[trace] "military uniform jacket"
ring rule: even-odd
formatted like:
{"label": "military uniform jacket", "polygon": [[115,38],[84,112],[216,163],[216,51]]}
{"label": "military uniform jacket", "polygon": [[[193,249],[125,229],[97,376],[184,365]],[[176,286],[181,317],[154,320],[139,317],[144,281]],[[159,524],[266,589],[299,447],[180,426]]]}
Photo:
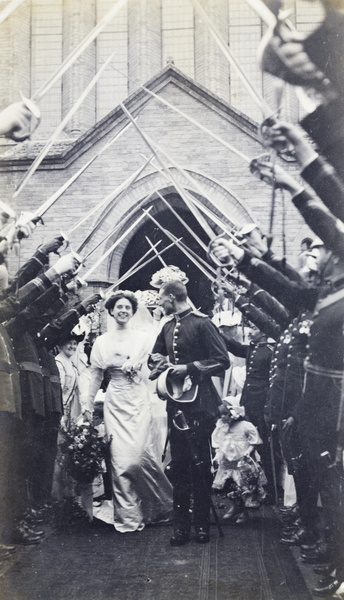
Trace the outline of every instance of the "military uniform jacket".
{"label": "military uniform jacket", "polygon": [[301,399],[302,395],[304,379],[304,363],[307,353],[308,336],[309,336],[311,323],[310,318],[310,313],[301,313],[300,316],[294,319],[283,333],[277,343],[272,360],[270,378],[269,411],[272,423],[279,423],[290,416],[297,418],[298,405]]}
{"label": "military uniform jacket", "polygon": [[344,193],[344,185],[342,181],[338,176],[333,166],[323,159],[323,158],[319,156],[305,167],[301,173],[304,180],[310,185],[334,216],[343,221],[344,221],[344,205],[343,201]]}
{"label": "military uniform jacket", "polygon": [[[203,412],[217,416],[220,399],[211,380],[211,375],[216,375],[227,369],[230,363],[226,346],[216,327],[208,317],[190,308],[182,313],[175,315],[165,324],[157,338],[152,352],[167,356],[171,364],[187,365],[187,373],[192,376],[194,383],[199,383],[199,394],[193,403],[182,405],[184,412]],[[173,412],[181,408],[180,403],[167,401],[167,412]]]}

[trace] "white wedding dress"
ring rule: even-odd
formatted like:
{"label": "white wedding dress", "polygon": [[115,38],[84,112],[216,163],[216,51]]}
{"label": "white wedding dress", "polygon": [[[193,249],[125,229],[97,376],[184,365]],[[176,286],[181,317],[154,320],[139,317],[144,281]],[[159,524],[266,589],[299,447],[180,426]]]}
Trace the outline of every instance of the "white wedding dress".
{"label": "white wedding dress", "polygon": [[[155,431],[151,411],[150,392],[142,374],[146,367],[147,357],[151,347],[151,339],[144,332],[133,329],[126,329],[124,337],[113,330],[97,338],[92,349],[91,360],[91,397],[99,386],[104,370],[108,368],[111,378],[104,398],[104,420],[107,437],[111,440],[110,450],[111,456],[111,475],[113,495],[113,510],[106,501],[98,508],[94,509],[94,516],[112,523],[118,532],[129,532],[143,529],[145,524],[168,520],[172,510],[172,486],[163,472],[159,458],[159,432]],[[129,373],[131,366],[134,370]]]}

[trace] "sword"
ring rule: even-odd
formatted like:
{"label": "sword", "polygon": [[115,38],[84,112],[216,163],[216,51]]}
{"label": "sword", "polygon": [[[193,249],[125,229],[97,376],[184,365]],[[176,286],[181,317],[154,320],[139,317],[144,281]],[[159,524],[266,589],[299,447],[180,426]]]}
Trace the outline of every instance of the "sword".
{"label": "sword", "polygon": [[[209,255],[209,250],[208,248],[185,222],[178,214],[161,194],[157,191],[156,193],[167,206],[172,213],[177,218],[200,245],[205,252]],[[201,263],[212,272],[217,278],[217,272],[210,264],[201,258],[203,257],[198,256],[192,249],[187,247],[183,242],[180,242],[181,246],[185,247],[194,257],[197,260]],[[220,265],[223,267],[225,265]]]}
{"label": "sword", "polygon": [[[120,221],[113,229],[111,229],[109,233],[88,252],[87,258],[92,254],[110,237],[118,230],[121,225]],[[128,212],[126,216],[128,220],[133,214],[137,212],[140,207],[145,203],[147,203],[149,199],[155,192],[154,191],[146,197],[145,197]],[[85,245],[85,240],[78,248],[77,252],[79,252],[83,249]],[[90,233],[88,237],[90,237]]]}
{"label": "sword", "polygon": [[[160,254],[158,250],[156,250],[157,246],[161,243],[161,239],[155,244],[153,244],[153,243],[149,241],[150,247],[143,256],[138,259],[134,265],[126,272],[128,273],[136,268],[140,263],[144,261],[144,260],[151,252],[155,252],[155,256],[159,256]],[[148,242],[148,238],[145,236],[147,240]]]}
{"label": "sword", "polygon": [[[181,167],[165,152],[161,148],[157,143],[152,141],[150,137],[145,133],[141,129],[136,122],[133,122],[133,117],[125,107],[121,103],[120,105],[125,113],[133,124],[139,134],[157,158],[156,149],[174,166],[179,173],[191,183],[192,187],[196,187],[198,192],[204,197],[222,214],[222,209],[218,207],[214,200],[209,198],[206,192],[196,179],[192,177]],[[227,190],[233,197],[236,200],[242,205],[243,205],[253,220],[253,218],[249,210],[245,205],[243,201],[238,198],[235,193],[227,188]],[[242,225],[232,219],[231,220],[239,229]],[[223,223],[221,227],[222,231],[224,228]]]}
{"label": "sword", "polygon": [[[273,111],[261,94],[256,89],[252,84],[233,53],[224,41],[216,28],[209,18],[207,14],[197,0],[191,0],[191,1],[206,23],[209,29],[211,34],[231,65],[235,68],[239,77],[245,86],[254,101],[262,111],[264,118],[262,125],[260,127],[260,134],[264,140],[264,127],[270,126],[276,122],[276,117],[279,111]],[[294,162],[293,155],[290,148],[286,147],[282,147],[276,152],[280,157],[287,162]],[[288,15],[291,11],[285,11]]]}
{"label": "sword", "polygon": [[[125,274],[114,283],[109,289],[113,289],[115,287],[119,285],[128,278],[135,274],[144,267],[157,258],[156,254],[141,264],[138,264],[141,262],[142,258],[141,258],[128,270],[126,274]],[[160,255],[164,253],[176,244],[176,242],[173,242],[165,248],[160,251]],[[179,240],[177,241],[179,241],[183,238],[179,238]]]}
{"label": "sword", "polygon": [[[97,37],[111,19],[124,7],[128,0],[118,0],[116,3],[99,22],[72,51],[61,64],[35,94],[30,98],[26,98],[21,94],[24,104],[38,120],[35,127],[35,130],[39,124],[40,112],[38,105],[39,101],[45,96],[50,89],[69,69],[83,53],[86,49]],[[31,135],[33,131],[20,136],[13,132],[13,134],[6,136],[18,142],[26,140]]]}
{"label": "sword", "polygon": [[[138,217],[129,227],[110,247],[96,262],[84,275],[83,273],[83,279],[86,280],[108,255],[115,250],[116,247],[122,243],[122,242],[137,225],[142,221],[152,208],[151,206],[147,211],[143,211],[143,214]],[[86,256],[83,260],[84,260],[88,257]]]}
{"label": "sword", "polygon": [[[137,179],[140,174],[149,163],[151,159],[149,159],[144,166],[139,169],[123,183],[113,192],[106,197],[101,203],[97,205],[92,209],[91,213],[97,212],[102,205],[108,203],[116,198],[119,199],[130,186]],[[94,227],[84,240],[81,245],[79,249],[80,251],[84,248],[91,238],[96,227]],[[71,228],[72,231],[74,231],[91,215],[87,214],[85,217]],[[131,213],[135,211],[143,202],[147,201],[154,192],[153,192],[140,201],[136,207],[132,209]],[[107,208],[106,213],[101,216],[101,223],[106,218],[113,208],[113,204]]]}
{"label": "sword", "polygon": [[198,1],[199,0],[191,0],[191,2],[206,24],[212,36],[219,47],[220,48],[230,64],[234,67],[241,80],[252,98],[262,111],[263,115],[266,117],[270,117],[274,113],[263,97],[254,87],[244,72],[233,53],[225,42],[220,34]]}
{"label": "sword", "polygon": [[164,172],[166,172],[166,177],[168,177],[176,188],[187,205],[189,209],[194,215],[201,223],[203,227],[211,238],[213,233],[209,226],[203,218],[191,207],[189,202],[185,199],[185,195],[179,185],[175,180],[170,172],[165,165],[161,158],[157,154],[154,148],[153,142],[143,132],[136,122],[135,123],[132,116],[122,103],[120,106],[134,126],[145,143],[154,154],[154,155]]}
{"label": "sword", "polygon": [[246,3],[259,17],[269,28],[274,29],[277,24],[277,19],[275,15],[262,0],[245,0]]}
{"label": "sword", "polygon": [[22,4],[24,0],[13,0],[1,11],[0,16],[0,24],[4,22],[13,11]]}
{"label": "sword", "polygon": [[164,234],[170,239],[175,242],[175,243],[182,253],[186,255],[191,261],[196,266],[208,277],[208,279],[212,280],[211,276],[203,267],[200,263],[193,258],[191,254],[181,246],[179,241],[177,241],[177,238],[169,231],[160,225],[160,224],[152,215],[148,214],[148,212],[143,209],[143,210],[147,215]]}
{"label": "sword", "polygon": [[[279,12],[278,19],[275,14],[268,7],[263,0],[244,0],[258,16],[267,26],[272,31],[277,32],[282,41],[285,41],[281,31],[281,25],[284,24],[292,33],[297,31],[292,22],[288,19],[289,15],[293,12],[292,9],[287,9]],[[300,85],[295,88],[296,95],[300,103],[306,112],[313,112],[316,107],[316,103],[308,97],[305,91]],[[325,78],[321,79],[315,78],[313,80],[308,82],[308,84],[313,86],[317,89],[328,91],[334,93],[331,83]],[[277,47],[273,48],[283,64],[286,60]],[[283,153],[280,157],[284,158]]]}
{"label": "sword", "polygon": [[[168,266],[166,262],[161,258],[161,254],[160,256],[155,250],[155,253],[159,259],[162,265],[166,268],[168,268]],[[195,311],[196,309],[196,307],[195,306],[189,297],[188,296],[188,301],[191,306]],[[148,243],[152,246],[152,243],[147,236],[145,236]],[[178,246],[178,242],[176,242],[177,247]]]}
{"label": "sword", "polygon": [[170,204],[160,193],[161,192],[157,192],[157,193],[160,198],[169,209],[172,213],[183,225],[186,229],[198,243],[204,251],[207,251],[207,247],[203,242],[194,232],[191,227],[189,227],[176,211],[173,208]]}
{"label": "sword", "polygon": [[55,130],[48,140],[40,153],[33,162],[18,185],[12,197],[16,198],[21,191],[32,176],[47,154],[55,141],[63,130],[71,118],[81,105],[98,80],[105,69],[113,58],[114,54],[112,54],[102,66],[94,77],[77,100],[73,106]]}
{"label": "sword", "polygon": [[129,123],[107,143],[92,157],[65,183],[49,198],[33,213],[37,216],[42,217],[49,209],[61,196],[79,177],[94,161],[116,141],[123,135],[132,124]]}
{"label": "sword", "polygon": [[[203,242],[194,232],[180,216],[160,193],[157,189],[156,193],[173,214],[183,225],[192,236],[199,244],[209,257],[209,248]],[[212,267],[198,255],[198,260],[211,270],[217,276],[216,270]],[[189,248],[188,250],[195,256],[197,255]],[[213,240],[223,236],[213,236]],[[232,236],[232,239],[238,242],[235,236]],[[224,268],[225,266],[222,262],[220,267]],[[225,270],[227,275],[229,273]],[[212,261],[214,258],[212,255]]]}
{"label": "sword", "polygon": [[[216,278],[212,276],[208,269],[203,266],[200,261],[198,257],[187,247],[185,243],[181,242],[179,242],[178,247],[189,259],[212,283],[214,282]],[[171,233],[172,238],[175,237]]]}
{"label": "sword", "polygon": [[[188,199],[186,190],[181,186],[178,183],[166,165],[165,164],[163,170],[158,167],[156,167],[159,171],[167,180],[171,181],[176,190],[179,194],[185,203],[188,208],[193,214],[197,221],[199,221],[205,231],[210,238],[213,236],[213,232],[196,207],[193,206]],[[157,192],[160,197],[165,201],[162,197],[159,192]],[[156,158],[158,159],[156,152],[155,154]],[[160,162],[164,165],[163,161]]]}
{"label": "sword", "polygon": [[250,163],[251,159],[246,155],[236,148],[221,138],[216,134],[194,119],[166,100],[161,97],[150,90],[144,86],[141,86],[142,89],[155,98],[160,102],[164,104],[174,111],[182,116],[197,127],[212,137],[226,148],[244,160],[245,162]]}
{"label": "sword", "polygon": [[206,261],[183,242],[180,242],[181,246],[183,246],[188,252],[192,254],[192,255],[195,259],[196,260],[206,268],[208,269],[210,273],[214,275],[214,278],[218,276],[217,270],[213,267]]}
{"label": "sword", "polygon": [[118,0],[108,12],[99,22],[72,51],[51,76],[34,95],[31,99],[38,103],[46,94],[50,89],[65,73],[74,63],[90,44],[92,43],[107,24],[126,4],[128,0]]}
{"label": "sword", "polygon": [[[128,269],[128,271],[117,280],[116,284],[112,284],[110,288],[109,287],[107,291],[108,291],[123,281],[128,278],[138,270],[144,266],[149,262],[149,260],[144,262],[143,262],[146,257],[161,243],[160,239],[155,245],[148,249],[144,255],[138,259],[134,265]],[[156,254],[155,256],[152,258],[156,258]]]}
{"label": "sword", "polygon": [[272,425],[270,432],[269,442],[270,448],[270,452],[272,468],[273,481],[275,497],[276,506],[280,505],[279,504],[278,488],[277,481],[277,477],[275,461],[274,447],[273,434],[274,430]]}
{"label": "sword", "polygon": [[161,263],[164,267],[168,268],[168,266],[166,262],[161,258],[161,256],[158,251],[155,250],[155,247],[151,241],[148,237],[149,236],[145,236],[145,237],[147,241],[150,246],[150,249],[154,251],[155,254],[159,259]]}

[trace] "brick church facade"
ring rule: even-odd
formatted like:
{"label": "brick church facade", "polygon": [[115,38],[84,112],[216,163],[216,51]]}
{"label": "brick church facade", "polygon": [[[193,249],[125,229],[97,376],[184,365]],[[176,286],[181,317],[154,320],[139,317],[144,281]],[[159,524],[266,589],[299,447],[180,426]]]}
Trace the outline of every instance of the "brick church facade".
{"label": "brick church facade", "polygon": [[[191,193],[230,227],[238,228],[247,221],[258,221],[263,230],[268,230],[271,200],[271,190],[251,175],[246,162],[201,130],[142,89],[143,85],[206,127],[249,157],[262,153],[257,131],[262,116],[188,0],[128,0],[126,5],[42,101],[42,123],[29,141],[19,144],[4,140],[0,142],[0,176],[1,198],[16,209],[34,211],[129,123],[119,103],[124,104],[144,133],[163,150],[165,163],[180,186]],[[76,222],[142,166],[151,153],[134,127],[130,126],[68,189],[44,217],[45,227],[39,225],[30,239],[22,243],[20,256],[10,256],[10,269],[15,270],[44,239],[62,231],[69,235],[73,248],[84,256],[94,249],[86,263],[87,271],[138,218],[150,206],[153,218],[204,258],[205,254],[191,234],[171,211],[170,206],[207,245],[209,239],[201,220],[194,215],[156,161],[152,161],[122,196],[104,203],[76,232],[70,232]],[[61,62],[114,4],[109,0],[25,0],[1,26],[1,108],[20,99],[20,92],[31,97]],[[271,78],[261,75],[256,59],[257,46],[264,32],[261,22],[242,0],[202,0],[202,4],[253,82],[274,107],[279,92]],[[145,216],[89,277],[89,285],[106,287],[129,269],[149,248],[149,243],[161,242],[160,249],[170,243],[169,239],[149,217]],[[13,193],[24,174],[51,134],[76,101],[96,72],[113,51],[113,60],[21,193],[14,200]],[[167,264],[175,264],[188,273],[190,280],[190,295],[194,302],[201,298],[206,309],[209,289],[202,275],[187,257],[174,247],[163,257]],[[287,198],[285,218],[288,256],[295,262],[301,240],[309,231]],[[313,5],[298,0],[285,3],[293,8],[298,30],[308,31],[317,17]],[[124,287],[148,290],[151,274],[163,266],[156,260],[128,280]],[[287,87],[284,92],[283,106],[286,117],[298,121],[300,110],[292,90]],[[278,197],[274,225],[274,249],[281,251],[283,202]],[[215,236],[221,228],[205,217]],[[172,163],[181,166],[190,177],[185,177]]]}

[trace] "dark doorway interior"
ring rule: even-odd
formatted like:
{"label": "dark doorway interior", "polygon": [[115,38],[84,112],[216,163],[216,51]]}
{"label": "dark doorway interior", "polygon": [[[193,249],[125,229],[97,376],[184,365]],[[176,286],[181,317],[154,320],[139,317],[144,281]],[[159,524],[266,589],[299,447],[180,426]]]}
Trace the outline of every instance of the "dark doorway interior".
{"label": "dark doorway interior", "polygon": [[[191,260],[176,247],[173,247],[161,256],[167,264],[178,266],[189,277],[188,290],[189,296],[195,306],[205,313],[210,314],[214,301],[208,278],[193,264]],[[130,267],[150,248],[145,236],[154,244],[161,240],[158,250],[164,248],[171,243],[169,239],[152,221],[148,220],[136,233],[128,245],[123,255],[120,271],[120,276],[127,272]],[[167,208],[154,215],[155,219],[166,229],[179,238],[182,237],[185,244],[205,260],[206,254],[197,242],[172,212]],[[163,267],[161,261],[157,258],[120,285],[121,289],[140,290],[153,289],[150,283],[152,275]],[[209,240],[203,229],[191,212],[182,206],[179,197],[169,195],[168,200],[181,217],[201,240],[207,245]]]}

